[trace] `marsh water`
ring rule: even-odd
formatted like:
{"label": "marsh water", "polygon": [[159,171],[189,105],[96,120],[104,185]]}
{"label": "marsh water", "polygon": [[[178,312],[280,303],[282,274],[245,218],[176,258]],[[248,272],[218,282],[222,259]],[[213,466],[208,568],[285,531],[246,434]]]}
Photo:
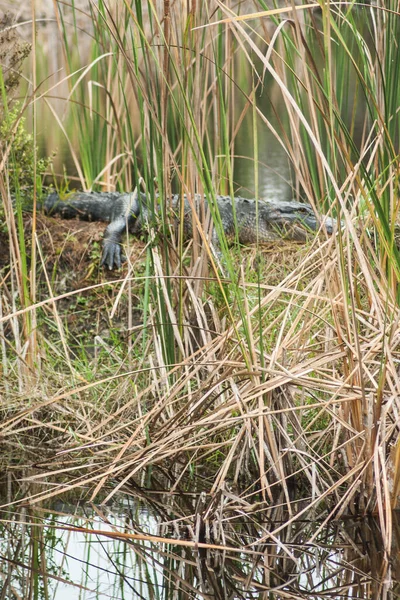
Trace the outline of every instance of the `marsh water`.
{"label": "marsh water", "polygon": [[231,508],[221,520],[216,512],[205,519],[206,510],[196,514],[199,498],[191,492],[182,496],[136,488],[134,492],[120,495],[112,506],[74,503],[53,502],[16,508],[4,506],[1,511],[0,542],[2,599],[100,600],[173,599],[283,599],[400,598],[400,585],[388,588],[389,579],[400,581],[400,513],[393,514],[394,539],[390,563],[386,564],[378,521],[373,516],[355,517],[326,521],[326,512],[316,516],[304,510],[306,503],[291,505],[292,515],[303,511],[302,517],[292,522],[285,505],[246,516],[241,508],[230,499]]}

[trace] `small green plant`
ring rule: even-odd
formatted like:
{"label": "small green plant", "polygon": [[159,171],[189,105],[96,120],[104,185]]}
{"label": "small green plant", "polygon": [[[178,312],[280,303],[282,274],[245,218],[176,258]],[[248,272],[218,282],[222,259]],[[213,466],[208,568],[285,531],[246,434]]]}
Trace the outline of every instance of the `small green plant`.
{"label": "small green plant", "polygon": [[7,146],[11,141],[12,149],[10,154],[9,169],[10,192],[14,194],[17,188],[25,197],[34,188],[35,169],[35,159],[36,161],[36,177],[40,182],[46,170],[48,170],[51,163],[51,158],[36,159],[38,150],[34,142],[33,136],[25,130],[25,117],[20,117],[21,107],[20,103],[15,103],[12,110],[8,111],[0,126],[0,145],[2,152],[5,152]]}

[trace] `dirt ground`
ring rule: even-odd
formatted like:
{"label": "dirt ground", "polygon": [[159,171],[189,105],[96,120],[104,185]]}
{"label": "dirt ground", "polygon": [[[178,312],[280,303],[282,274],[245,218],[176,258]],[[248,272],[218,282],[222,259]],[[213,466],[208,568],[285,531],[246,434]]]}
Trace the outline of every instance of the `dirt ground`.
{"label": "dirt ground", "polygon": [[[108,339],[112,331],[125,338],[127,327],[127,303],[122,296],[111,321],[110,316],[120,289],[120,284],[113,285],[127,274],[127,266],[118,271],[111,271],[100,267],[101,249],[101,242],[106,225],[102,223],[73,220],[64,220],[39,214],[37,220],[37,237],[40,249],[37,253],[36,284],[36,302],[51,297],[61,297],[57,302],[57,310],[69,333],[79,344],[81,336],[92,339],[96,334]],[[9,234],[4,227],[0,229],[0,281],[10,283],[10,249]],[[23,217],[28,260],[31,256],[32,216],[28,214]],[[44,307],[44,316],[43,323],[45,332],[50,333],[55,324],[49,307]],[[132,239],[130,243],[132,254],[140,257],[144,244],[139,240]],[[135,303],[139,303],[138,295],[133,294],[132,322],[136,323],[140,322],[140,315]],[[86,289],[99,284],[102,286]]]}
{"label": "dirt ground", "polygon": [[[99,243],[102,237],[104,228],[103,224],[97,223],[91,223],[75,220],[64,220],[38,215],[37,222],[37,236],[41,247],[48,271],[59,265],[62,270],[74,269],[75,276],[78,280],[85,277],[93,243]],[[10,261],[9,234],[4,230],[0,230],[0,269],[7,267]],[[25,239],[29,250],[32,228],[32,215],[25,215],[24,222]]]}

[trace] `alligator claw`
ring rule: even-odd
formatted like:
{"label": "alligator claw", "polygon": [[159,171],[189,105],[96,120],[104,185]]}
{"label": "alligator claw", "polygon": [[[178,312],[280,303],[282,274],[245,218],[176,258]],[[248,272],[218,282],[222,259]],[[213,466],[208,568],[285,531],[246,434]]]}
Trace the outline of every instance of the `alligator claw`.
{"label": "alligator claw", "polygon": [[106,241],[103,246],[103,250],[102,255],[100,266],[106,266],[110,270],[117,268],[117,269],[121,268],[121,264],[126,261],[126,257],[122,253],[120,244],[114,242]]}

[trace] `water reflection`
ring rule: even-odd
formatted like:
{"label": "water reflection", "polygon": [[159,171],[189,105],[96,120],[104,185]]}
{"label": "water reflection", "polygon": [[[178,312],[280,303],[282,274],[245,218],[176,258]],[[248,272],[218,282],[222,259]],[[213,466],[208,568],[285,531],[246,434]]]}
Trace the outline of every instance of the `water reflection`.
{"label": "water reflection", "polygon": [[[393,515],[394,530],[392,554],[386,562],[378,524],[374,517],[349,517],[338,522],[325,523],[323,514],[318,520],[305,518],[290,520],[284,509],[264,509],[248,513],[238,509],[211,514],[199,506],[198,499],[193,495],[185,499],[168,494],[162,496],[147,492],[148,504],[143,497],[122,496],[114,507],[87,505],[80,507],[58,503],[49,510],[38,507],[13,511],[4,507],[1,513],[0,551],[2,560],[0,574],[3,586],[0,598],[46,598],[54,600],[125,599],[192,599],[308,598],[400,598],[399,575],[400,525],[399,512]],[[194,508],[190,514],[183,507],[191,504]],[[163,505],[163,511],[157,511],[157,505]],[[303,507],[293,505],[299,512]]]}
{"label": "water reflection", "polygon": [[[258,181],[260,198],[287,201],[294,198],[291,182],[291,172],[288,158],[284,148],[279,145],[275,137],[264,123],[258,123]],[[234,181],[240,195],[252,198],[256,196],[255,183],[254,160],[253,156],[254,151],[251,128],[251,118],[246,118],[238,134],[236,141],[236,153],[234,175]],[[273,120],[272,110],[266,98],[263,102],[268,119]]]}

